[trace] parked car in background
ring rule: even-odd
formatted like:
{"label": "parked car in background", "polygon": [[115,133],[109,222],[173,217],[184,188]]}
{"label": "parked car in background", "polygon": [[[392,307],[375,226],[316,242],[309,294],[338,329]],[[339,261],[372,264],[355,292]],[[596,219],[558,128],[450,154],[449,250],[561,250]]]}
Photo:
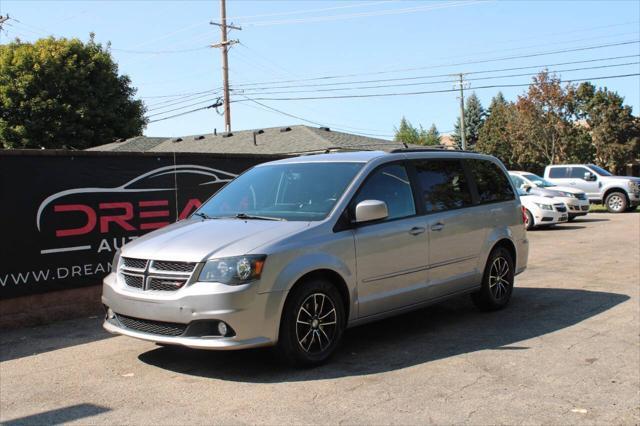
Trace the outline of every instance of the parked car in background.
{"label": "parked car in background", "polygon": [[640,204],[640,178],[628,176],[615,176],[606,170],[593,164],[572,164],[568,165],[550,165],[545,168],[544,178],[559,185],[573,187],[585,191],[589,199],[593,203],[604,204],[610,213],[619,213],[633,209]]}
{"label": "parked car in background", "polygon": [[345,328],[405,312],[458,295],[469,294],[481,310],[497,310],[506,306],[513,291],[514,276],[526,270],[528,243],[520,200],[500,160],[481,154],[430,150],[400,150],[392,152],[357,152],[305,156],[256,165],[221,189],[189,218],[150,233],[125,245],[114,259],[112,272],[104,279],[102,301],[106,309],[105,330],[162,344],[223,350],[275,345],[286,360],[296,364],[313,365],[324,361],[335,351]]}
{"label": "parked car in background", "polygon": [[553,197],[565,203],[568,209],[568,220],[571,221],[577,217],[587,215],[589,210],[589,202],[587,194],[582,190],[575,188],[559,186],[539,176],[532,173],[521,171],[509,171],[509,174],[516,187],[524,190],[532,195],[549,196]]}
{"label": "parked car in background", "polygon": [[549,196],[541,196],[532,194],[522,189],[517,189],[524,210],[525,218],[525,226],[527,230],[543,227],[550,227],[560,223],[568,222],[568,217],[567,206],[561,201]]}

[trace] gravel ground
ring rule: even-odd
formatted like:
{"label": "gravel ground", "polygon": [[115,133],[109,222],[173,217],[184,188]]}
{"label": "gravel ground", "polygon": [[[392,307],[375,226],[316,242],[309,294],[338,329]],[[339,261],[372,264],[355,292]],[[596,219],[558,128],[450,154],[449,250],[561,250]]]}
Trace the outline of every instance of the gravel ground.
{"label": "gravel ground", "polygon": [[476,311],[466,297],[409,314],[349,330],[340,351],[329,365],[310,370],[295,370],[281,365],[268,350],[220,353],[166,348],[124,337],[112,337],[101,330],[99,318],[73,320],[35,328],[4,332],[0,337],[0,421],[7,425],[64,422],[122,424],[259,424],[337,423],[360,424],[468,423],[473,424],[638,424],[640,420],[640,212],[616,215],[597,213],[554,229],[529,232],[531,250],[528,270],[518,277],[511,305],[504,311],[489,314]]}

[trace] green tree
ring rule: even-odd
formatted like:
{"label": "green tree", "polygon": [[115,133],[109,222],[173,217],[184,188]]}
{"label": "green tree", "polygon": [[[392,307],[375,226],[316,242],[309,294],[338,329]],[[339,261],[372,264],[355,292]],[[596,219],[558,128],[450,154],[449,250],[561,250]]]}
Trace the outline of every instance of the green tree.
{"label": "green tree", "polygon": [[424,135],[422,139],[423,139],[423,144],[426,145],[431,146],[436,145],[440,145],[441,141],[441,137],[439,132],[434,122],[429,129]]}
{"label": "green tree", "polygon": [[594,159],[595,163],[612,171],[622,173],[625,165],[630,161],[640,157],[640,120],[632,115],[632,108],[624,103],[624,99],[616,93],[602,88],[596,89],[589,81],[579,85],[575,90],[575,103],[578,117],[585,123],[590,135],[594,153]]}
{"label": "green tree", "polygon": [[518,159],[516,153],[513,148],[516,143],[513,130],[517,125],[517,112],[514,104],[506,101],[500,91],[492,100],[487,113],[487,117],[484,124],[479,132],[478,141],[475,148],[477,151],[496,156],[504,162],[507,168],[513,169],[518,167]]}
{"label": "green tree", "polygon": [[421,128],[419,129],[415,127],[404,117],[402,117],[399,127],[395,129],[395,133],[394,140],[400,142],[408,144],[421,144]]}
{"label": "green tree", "polygon": [[[486,114],[477,95],[473,92],[466,100],[465,104],[464,113],[465,136],[467,147],[472,148],[475,146],[478,140],[480,129],[484,123]],[[454,125],[454,131],[452,135],[453,140],[459,145],[461,145],[461,139],[460,119],[458,118]]]}
{"label": "green tree", "polygon": [[128,76],[118,74],[118,67],[111,57],[109,48],[95,42],[92,33],[90,39],[86,44],[77,39],[53,38],[41,39],[32,44],[16,41],[0,46],[0,145],[4,148],[53,148],[70,147],[82,149],[141,134],[146,123],[142,101],[132,99],[135,93]]}

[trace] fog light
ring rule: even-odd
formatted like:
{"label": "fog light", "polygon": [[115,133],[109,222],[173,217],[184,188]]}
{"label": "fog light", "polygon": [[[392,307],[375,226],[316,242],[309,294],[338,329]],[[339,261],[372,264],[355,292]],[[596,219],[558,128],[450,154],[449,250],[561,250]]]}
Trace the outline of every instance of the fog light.
{"label": "fog light", "polygon": [[115,318],[115,314],[111,308],[108,308],[107,313],[107,319],[113,319]]}
{"label": "fog light", "polygon": [[225,336],[227,334],[228,330],[228,329],[227,325],[223,322],[219,322],[218,325],[218,331],[221,336]]}

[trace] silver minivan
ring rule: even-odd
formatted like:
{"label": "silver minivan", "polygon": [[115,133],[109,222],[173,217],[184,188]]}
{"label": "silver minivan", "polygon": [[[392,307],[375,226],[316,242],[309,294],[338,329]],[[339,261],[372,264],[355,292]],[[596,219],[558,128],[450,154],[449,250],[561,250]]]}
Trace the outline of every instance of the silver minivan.
{"label": "silver minivan", "polygon": [[102,301],[106,309],[105,330],[162,344],[221,350],[274,345],[288,361],[302,366],[322,363],[335,351],[345,328],[405,312],[458,295],[470,294],[475,304],[484,311],[506,307],[512,293],[515,276],[527,268],[528,244],[520,201],[503,165],[492,156],[455,151],[406,149],[389,152],[376,151],[314,155],[286,159],[257,165],[222,188],[190,217],[126,244],[114,259],[112,272],[104,280]]}

